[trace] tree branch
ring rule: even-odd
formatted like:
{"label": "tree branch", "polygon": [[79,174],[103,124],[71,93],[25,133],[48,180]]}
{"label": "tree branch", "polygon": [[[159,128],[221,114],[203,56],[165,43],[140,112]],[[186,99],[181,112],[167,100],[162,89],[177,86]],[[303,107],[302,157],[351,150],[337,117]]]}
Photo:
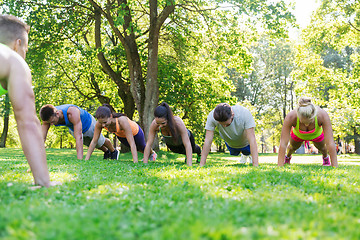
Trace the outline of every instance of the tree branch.
{"label": "tree branch", "polygon": [[349,19],[348,23],[351,24],[349,25],[355,29],[355,30],[360,32],[360,29],[354,26],[350,21]]}

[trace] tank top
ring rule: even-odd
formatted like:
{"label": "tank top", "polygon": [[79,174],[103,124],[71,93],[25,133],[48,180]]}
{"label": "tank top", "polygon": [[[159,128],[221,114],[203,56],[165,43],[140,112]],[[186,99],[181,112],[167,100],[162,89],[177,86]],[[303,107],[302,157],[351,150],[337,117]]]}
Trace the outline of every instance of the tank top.
{"label": "tank top", "polygon": [[[183,145],[182,139],[181,135],[178,135],[178,138],[175,140],[173,136],[169,136],[163,135],[161,131],[161,127],[159,127],[159,131],[162,137],[162,141],[164,141],[167,145],[172,146],[178,146]],[[188,135],[190,139],[190,131],[187,128]]]}
{"label": "tank top", "polygon": [[[120,125],[118,121],[118,118],[116,118],[116,130],[115,132],[111,132],[113,133],[117,136],[122,138],[126,138],[126,135],[125,130],[121,129],[120,130]],[[133,136],[137,135],[139,131],[139,125],[135,122],[126,117],[128,121],[132,131]],[[109,130],[106,128],[105,128],[105,129]]]}
{"label": "tank top", "polygon": [[93,118],[88,112],[79,107],[75,105],[70,104],[67,104],[63,105],[55,106],[55,108],[62,111],[65,120],[65,124],[58,124],[54,126],[65,126],[69,128],[73,131],[74,131],[73,125],[68,119],[67,112],[69,107],[75,107],[79,109],[80,111],[80,117],[82,125],[82,133],[86,132],[90,127],[92,122],[92,118]]}
{"label": "tank top", "polygon": [[299,118],[297,118],[297,122],[296,126],[292,128],[293,133],[298,137],[301,139],[306,140],[312,140],[318,137],[322,134],[323,130],[322,126],[319,126],[318,124],[318,120],[316,115],[315,120],[315,127],[313,130],[309,131],[303,131],[299,129]]}
{"label": "tank top", "polygon": [[[0,83],[0,96],[5,94],[8,93],[8,90],[5,90]],[[0,42],[0,46],[3,46],[8,48],[8,46],[1,43]]]}

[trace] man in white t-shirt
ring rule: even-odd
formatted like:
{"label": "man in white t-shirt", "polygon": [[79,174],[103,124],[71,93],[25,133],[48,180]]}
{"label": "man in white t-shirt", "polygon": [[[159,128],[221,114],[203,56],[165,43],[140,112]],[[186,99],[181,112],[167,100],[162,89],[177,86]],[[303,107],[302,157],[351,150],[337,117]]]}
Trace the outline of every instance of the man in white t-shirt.
{"label": "man in white t-shirt", "polygon": [[242,156],[240,160],[241,163],[246,163],[246,158],[250,158],[249,162],[253,164],[253,166],[258,166],[258,152],[254,128],[255,130],[255,122],[253,117],[249,110],[239,105],[231,106],[226,103],[222,103],[209,113],[205,127],[206,133],[204,145],[202,150],[200,166],[204,166],[209,153],[214,135],[215,128],[218,127],[221,138],[225,140],[226,145],[231,155],[238,155],[241,153]]}

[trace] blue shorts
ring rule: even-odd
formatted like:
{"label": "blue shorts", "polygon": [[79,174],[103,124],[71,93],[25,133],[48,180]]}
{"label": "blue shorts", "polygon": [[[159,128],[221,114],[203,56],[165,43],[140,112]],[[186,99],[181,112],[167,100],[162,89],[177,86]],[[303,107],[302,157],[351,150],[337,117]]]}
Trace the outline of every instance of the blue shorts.
{"label": "blue shorts", "polygon": [[250,145],[245,146],[247,147],[241,148],[234,148],[230,147],[225,141],[225,143],[230,153],[230,155],[234,155],[236,156],[240,154],[241,152],[242,154],[247,156],[251,154],[250,149]]}

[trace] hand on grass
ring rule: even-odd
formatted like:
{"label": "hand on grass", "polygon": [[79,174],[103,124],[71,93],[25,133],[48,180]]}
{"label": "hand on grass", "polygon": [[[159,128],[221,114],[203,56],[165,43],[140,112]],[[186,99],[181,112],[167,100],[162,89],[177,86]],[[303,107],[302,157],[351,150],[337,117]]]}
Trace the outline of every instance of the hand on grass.
{"label": "hand on grass", "polygon": [[[51,181],[49,187],[57,186],[60,185],[58,186],[62,185],[62,183],[58,181]],[[35,185],[37,186],[32,186],[28,188],[31,190],[36,190],[41,188],[45,186]]]}

